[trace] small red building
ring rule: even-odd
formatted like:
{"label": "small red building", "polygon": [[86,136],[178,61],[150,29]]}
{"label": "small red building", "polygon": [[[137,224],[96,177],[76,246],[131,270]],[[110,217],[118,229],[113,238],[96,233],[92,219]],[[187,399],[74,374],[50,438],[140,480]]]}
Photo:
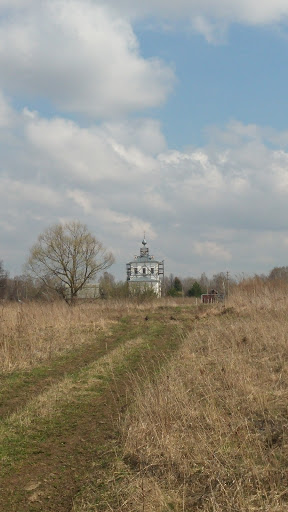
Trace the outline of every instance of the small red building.
{"label": "small red building", "polygon": [[212,289],[209,293],[201,295],[201,301],[203,304],[207,304],[216,303],[218,300],[218,293],[216,290]]}

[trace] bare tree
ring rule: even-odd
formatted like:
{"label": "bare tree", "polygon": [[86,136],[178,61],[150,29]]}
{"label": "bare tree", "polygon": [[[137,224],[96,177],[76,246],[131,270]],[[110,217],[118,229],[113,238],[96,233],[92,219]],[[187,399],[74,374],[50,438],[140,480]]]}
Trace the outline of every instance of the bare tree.
{"label": "bare tree", "polygon": [[279,280],[287,282],[288,280],[288,267],[286,266],[282,266],[284,267],[274,267],[270,272],[268,276],[268,279],[271,280]]}
{"label": "bare tree", "polygon": [[113,264],[114,260],[112,253],[108,252],[103,246],[88,230],[87,226],[75,221],[64,224],[57,224],[50,227],[40,234],[37,243],[31,248],[29,257],[26,267],[29,273],[39,278],[44,282],[46,286],[55,290],[64,297],[67,301],[72,303],[83,286],[91,281],[93,281],[98,273],[108,268]]}
{"label": "bare tree", "polygon": [[103,275],[101,277],[99,281],[99,288],[100,296],[103,298],[107,298],[112,296],[116,286],[115,279],[115,277],[111,274],[109,272],[105,271]]}
{"label": "bare tree", "polygon": [[5,297],[7,290],[8,273],[7,272],[4,268],[3,261],[0,261],[0,297],[1,299]]}

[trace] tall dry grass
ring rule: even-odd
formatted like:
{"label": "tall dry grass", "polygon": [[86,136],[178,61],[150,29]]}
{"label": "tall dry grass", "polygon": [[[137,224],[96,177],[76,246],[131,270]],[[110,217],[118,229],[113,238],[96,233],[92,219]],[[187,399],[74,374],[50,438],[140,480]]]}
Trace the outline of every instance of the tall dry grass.
{"label": "tall dry grass", "polygon": [[44,304],[36,303],[15,304],[5,302],[0,307],[0,371],[5,373],[34,366],[40,362],[48,359],[74,345],[83,342],[85,337],[85,325],[91,332],[97,330],[101,324],[101,319],[97,318],[92,322],[91,310],[87,309],[69,308],[66,304],[61,302]]}
{"label": "tall dry grass", "polygon": [[288,510],[288,300],[282,289],[261,287],[261,291],[254,286],[256,291],[251,294],[249,288],[236,290],[228,309],[206,309],[211,312],[199,320],[187,338],[179,354],[159,376],[144,385],[136,379],[133,383],[135,390],[135,402],[122,425],[124,449],[124,461],[121,470],[125,477],[120,484],[115,484],[115,491],[119,496],[119,510],[130,512],[190,511],[217,512],[231,511],[240,512],[264,511],[271,512]]}
{"label": "tall dry grass", "polygon": [[108,331],[111,325],[122,315],[126,313],[131,305],[125,303],[100,301],[80,304],[74,307],[70,307],[64,302],[42,303],[37,302],[17,303],[3,302],[0,306],[0,372],[5,373],[23,369],[31,368],[40,363],[48,360],[74,347],[79,346],[84,343],[90,343],[97,338],[98,332]]}
{"label": "tall dry grass", "polygon": [[100,300],[80,303],[70,308],[63,300],[52,303],[31,302],[19,303],[4,302],[0,303],[0,372],[5,373],[33,367],[83,343],[89,343],[96,339],[99,332],[109,332],[110,327],[124,315],[137,315],[148,308],[153,311],[161,305],[173,307],[178,302],[172,299],[163,299],[160,303],[157,299],[141,302],[141,297],[137,299]]}

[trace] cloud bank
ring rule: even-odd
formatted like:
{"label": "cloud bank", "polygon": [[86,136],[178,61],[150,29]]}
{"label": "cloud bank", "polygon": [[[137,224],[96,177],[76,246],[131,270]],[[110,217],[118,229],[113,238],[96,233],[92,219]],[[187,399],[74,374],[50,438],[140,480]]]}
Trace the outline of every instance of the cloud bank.
{"label": "cloud bank", "polygon": [[[175,20],[185,20],[209,41],[217,41],[230,23],[256,25],[287,24],[288,5],[286,0],[237,2],[203,0],[155,1],[109,0],[104,3],[96,0],[0,0],[0,142],[1,152],[0,175],[0,212],[1,258],[11,271],[19,273],[29,248],[43,229],[51,223],[75,218],[87,223],[90,229],[115,253],[118,264],[115,271],[118,277],[125,278],[125,263],[137,250],[144,230],[155,256],[166,260],[166,270],[182,275],[221,271],[228,268],[232,271],[265,271],[278,264],[285,264],[288,237],[286,225],[288,184],[288,133],[234,121],[221,130],[216,127],[210,129],[203,147],[188,148],[178,151],[168,147],[159,121],[148,117],[147,109],[161,106],[173,88],[175,77],[172,67],[158,58],[143,58],[133,25],[144,19],[168,20],[172,26]],[[33,110],[29,104],[39,105],[39,112]]]}
{"label": "cloud bank", "polygon": [[2,160],[0,176],[0,218],[5,219],[0,225],[3,260],[8,253],[13,269],[24,258],[39,232],[48,225],[59,220],[76,218],[88,224],[91,230],[115,252],[119,266],[115,268],[118,277],[124,277],[124,264],[138,249],[137,245],[145,229],[152,251],[166,261],[167,268],[182,275],[195,274],[205,270],[216,271],[228,267],[236,272],[244,271],[248,266],[256,271],[272,268],[277,262],[283,263],[287,249],[287,230],[286,223],[288,184],[288,169],[287,134],[235,122],[229,124],[225,130],[211,129],[206,146],[178,151],[168,150],[159,124],[155,120],[147,119],[105,123],[84,128],[75,122],[59,117],[48,119],[26,109],[18,115],[2,94],[0,125],[0,144],[2,148]]}

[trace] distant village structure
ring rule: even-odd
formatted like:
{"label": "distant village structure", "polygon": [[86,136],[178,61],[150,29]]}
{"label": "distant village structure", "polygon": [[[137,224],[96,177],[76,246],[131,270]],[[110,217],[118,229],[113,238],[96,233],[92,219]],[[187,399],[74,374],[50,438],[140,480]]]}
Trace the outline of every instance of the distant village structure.
{"label": "distant village structure", "polygon": [[204,304],[209,304],[218,302],[223,300],[224,299],[224,295],[222,294],[220,295],[217,290],[213,289],[209,292],[209,293],[201,295],[201,302]]}
{"label": "distant village structure", "polygon": [[131,292],[141,290],[152,289],[157,296],[161,298],[162,288],[162,284],[164,276],[164,261],[158,261],[154,259],[154,256],[150,255],[148,246],[146,247],[147,243],[144,236],[142,243],[142,247],[140,249],[140,255],[134,257],[134,260],[126,264],[127,274],[127,281]]}

